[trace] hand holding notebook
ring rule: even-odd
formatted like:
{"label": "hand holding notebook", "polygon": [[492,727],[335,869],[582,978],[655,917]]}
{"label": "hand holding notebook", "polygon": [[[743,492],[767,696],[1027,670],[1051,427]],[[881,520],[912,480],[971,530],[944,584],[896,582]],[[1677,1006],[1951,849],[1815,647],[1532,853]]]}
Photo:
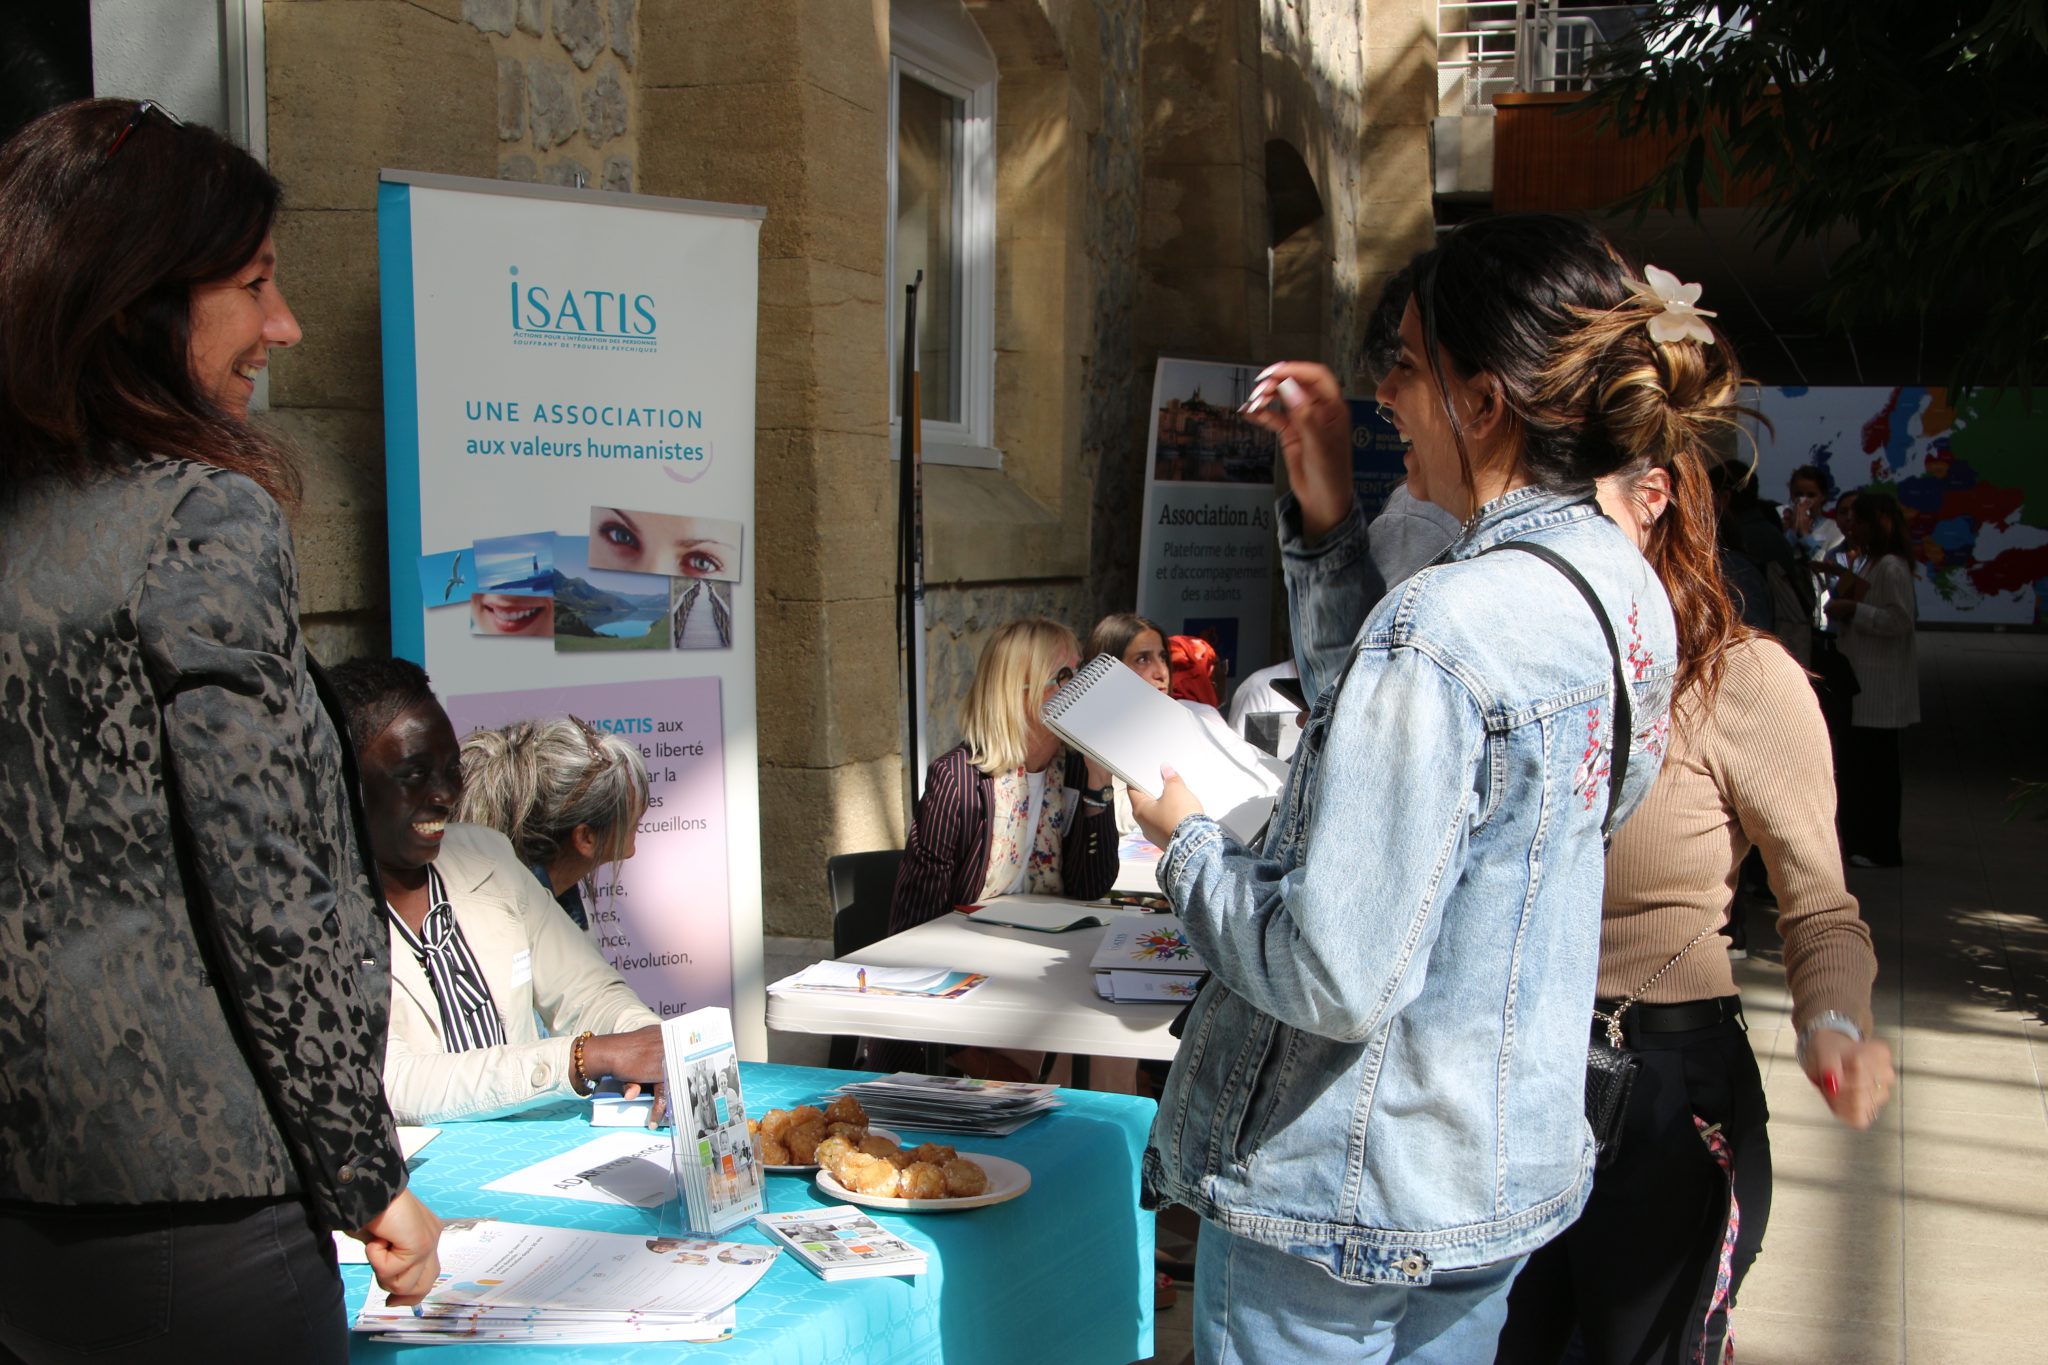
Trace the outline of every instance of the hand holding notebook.
{"label": "hand holding notebook", "polygon": [[1134,788],[1156,798],[1163,789],[1161,766],[1173,767],[1211,815],[1240,840],[1249,842],[1264,824],[1276,801],[1282,778],[1259,762],[1257,752],[1205,727],[1190,709],[1159,691],[1114,657],[1104,654],[1084,665],[1046,704],[1041,714],[1048,727]]}

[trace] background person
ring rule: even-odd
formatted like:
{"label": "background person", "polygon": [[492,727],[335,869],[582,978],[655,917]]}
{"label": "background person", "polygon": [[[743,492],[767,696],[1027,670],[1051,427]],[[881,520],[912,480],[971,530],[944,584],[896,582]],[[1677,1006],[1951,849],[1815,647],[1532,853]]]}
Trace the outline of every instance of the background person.
{"label": "background person", "polygon": [[1641,1063],[1619,1142],[1576,1223],[1532,1256],[1514,1285],[1497,1359],[1515,1364],[1560,1361],[1574,1336],[1590,1365],[1721,1360],[1735,1293],[1762,1245],[1771,1203],[1772,1171],[1764,1087],[1748,1038],[1730,962],[1739,867],[1758,853],[1776,892],[1801,1065],[1839,1121],[1866,1128],[1887,1099],[1893,1080],[1889,1049],[1869,1035],[1875,959],[1869,933],[1845,884],[1836,840],[1825,724],[1804,671],[1778,643],[1741,622],[1717,566],[1713,506],[1695,462],[1647,462],[1601,482],[1601,506],[1637,540],[1667,588],[1680,632],[1679,668],[1669,754],[1645,802],[1613,838],[1607,858],[1594,1046],[1607,1043],[1605,1018],[1619,1016],[1622,1035]]}
{"label": "background person", "polygon": [[371,848],[383,880],[393,964],[391,1032],[383,1077],[392,1108],[403,1121],[421,1123],[490,1118],[572,1096],[587,1096],[607,1074],[625,1083],[628,1096],[665,1079],[660,1022],[544,892],[501,833],[452,820],[463,789],[462,756],[449,720],[420,668],[404,660],[357,658],[333,670],[359,757]]}
{"label": "background person", "polygon": [[1850,861],[1860,866],[1897,867],[1904,861],[1900,834],[1902,797],[1900,732],[1920,719],[1916,641],[1917,605],[1905,516],[1894,496],[1867,488],[1856,495],[1846,531],[1852,562],[1833,570],[1836,587],[1827,612],[1838,628],[1839,649],[1852,667],[1857,687],[1838,763],[1842,841]]}
{"label": "background person", "polygon": [[[1466,523],[1459,541],[1374,606],[1365,526],[1352,494],[1349,450],[1321,439],[1341,398],[1306,367],[1274,366],[1253,390],[1281,437],[1293,491],[1279,506],[1298,657],[1316,700],[1290,785],[1259,853],[1235,843],[1174,780],[1158,803],[1132,798],[1145,829],[1168,848],[1159,877],[1213,973],[1191,1010],[1144,1164],[1146,1201],[1181,1203],[1201,1213],[1195,1337],[1202,1358],[1473,1361],[1491,1355],[1521,1258],[1568,1225],[1586,1195],[1592,1156],[1584,1119],[1585,1028],[1596,978],[1603,819],[1640,801],[1658,765],[1677,642],[1665,594],[1632,544],[1591,503],[1592,481],[1655,451],[1699,448],[1730,416],[1738,376],[1676,280],[1635,282],[1596,229],[1548,215],[1507,215],[1462,225],[1417,259],[1399,358],[1377,396],[1410,445],[1408,487]],[[1590,606],[1565,575],[1525,552],[1487,553],[1509,541],[1535,542],[1566,558],[1597,595],[1625,653],[1632,723],[1613,735],[1616,664]],[[1632,751],[1625,790],[1610,789],[1616,744]]]}
{"label": "background person", "polygon": [[[1105,653],[1119,659],[1156,689],[1172,696],[1168,638],[1156,623],[1132,611],[1106,615],[1092,629],[1083,653],[1087,660]],[[1263,754],[1241,737],[1212,705],[1178,697],[1174,698],[1193,715],[1215,739],[1217,743],[1246,766],[1257,767]],[[1125,782],[1111,774],[1110,781],[1116,829],[1120,836],[1136,828]]]}
{"label": "background person", "polygon": [[454,812],[456,820],[497,830],[510,840],[517,854],[579,928],[588,928],[585,891],[595,897],[597,870],[628,861],[636,850],[637,827],[647,808],[650,782],[639,747],[615,735],[605,734],[573,717],[519,722],[501,729],[476,729],[461,741],[463,790]]}
{"label": "background person", "polygon": [[301,333],[275,282],[276,182],[233,144],[144,102],[105,100],[70,104],[37,119],[0,149],[0,610],[0,1014],[7,1063],[0,1067],[0,1355],[27,1361],[251,1359],[346,1360],[347,1326],[330,1230],[352,1231],[396,1303],[416,1302],[436,1277],[438,1223],[412,1195],[378,1077],[390,980],[368,867],[347,813],[347,752],[320,698],[299,628],[295,562],[284,510],[298,486],[286,455],[245,420],[254,374]]}

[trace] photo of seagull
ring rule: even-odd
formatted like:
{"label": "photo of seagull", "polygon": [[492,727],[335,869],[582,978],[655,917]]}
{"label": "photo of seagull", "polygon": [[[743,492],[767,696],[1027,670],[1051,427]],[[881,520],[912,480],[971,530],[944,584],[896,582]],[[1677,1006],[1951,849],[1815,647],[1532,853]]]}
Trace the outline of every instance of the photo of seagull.
{"label": "photo of seagull", "polygon": [[457,551],[454,556],[450,577],[443,591],[442,596],[444,600],[453,600],[457,589],[466,582],[462,572],[462,551]]}

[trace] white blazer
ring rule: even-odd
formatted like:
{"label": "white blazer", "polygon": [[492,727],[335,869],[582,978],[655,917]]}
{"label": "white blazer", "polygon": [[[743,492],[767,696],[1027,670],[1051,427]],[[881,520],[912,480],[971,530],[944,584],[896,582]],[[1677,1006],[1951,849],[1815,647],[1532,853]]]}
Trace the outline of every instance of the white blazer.
{"label": "white blazer", "polygon": [[607,1035],[659,1023],[516,855],[506,837],[486,827],[450,822],[436,862],[456,918],[496,1003],[508,1042],[501,1046],[449,1054],[442,1032],[439,1006],[426,973],[393,928],[391,932],[392,994],[390,1030],[383,1075],[389,1105],[398,1122],[413,1124],[496,1117],[575,1094],[570,1081],[572,1040],[585,1030]]}

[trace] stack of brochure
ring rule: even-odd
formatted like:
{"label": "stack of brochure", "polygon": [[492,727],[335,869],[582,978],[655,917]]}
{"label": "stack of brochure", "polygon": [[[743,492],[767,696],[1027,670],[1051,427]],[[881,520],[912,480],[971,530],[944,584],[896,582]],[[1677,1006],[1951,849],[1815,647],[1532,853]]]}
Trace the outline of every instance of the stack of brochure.
{"label": "stack of brochure", "polygon": [[957,999],[973,991],[988,979],[985,975],[941,968],[877,966],[846,961],[822,961],[768,986],[768,994],[823,992],[827,993]]}
{"label": "stack of brochure", "polygon": [[1114,1002],[1184,1003],[1193,998],[1208,970],[1176,916],[1126,911],[1112,917],[1092,962],[1099,995]]}
{"label": "stack of brochure", "polygon": [[888,1232],[853,1205],[842,1205],[755,1216],[755,1224],[789,1249],[802,1262],[827,1282],[881,1276],[913,1276],[926,1271],[926,1253]]}
{"label": "stack of brochure", "polygon": [[700,1234],[716,1234],[738,1225],[765,1209],[762,1173],[748,1128],[729,1011],[711,1006],[667,1020],[662,1025],[675,1183],[682,1202],[685,1227]]}
{"label": "stack of brochure", "polygon": [[598,1232],[482,1220],[453,1220],[445,1223],[439,1247],[442,1274],[419,1307],[390,1307],[383,1292],[373,1286],[354,1329],[394,1344],[447,1344],[493,1342],[611,1343],[724,1340],[735,1330],[734,1304],[760,1280],[778,1253],[775,1248],[753,1244]]}
{"label": "stack of brochure", "polygon": [[835,1093],[854,1094],[873,1122],[932,1132],[995,1136],[1009,1135],[1062,1103],[1053,1097],[1057,1086],[934,1076],[904,1072],[870,1081],[848,1084]]}

